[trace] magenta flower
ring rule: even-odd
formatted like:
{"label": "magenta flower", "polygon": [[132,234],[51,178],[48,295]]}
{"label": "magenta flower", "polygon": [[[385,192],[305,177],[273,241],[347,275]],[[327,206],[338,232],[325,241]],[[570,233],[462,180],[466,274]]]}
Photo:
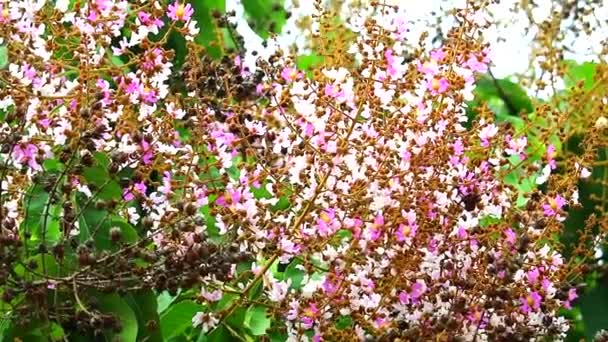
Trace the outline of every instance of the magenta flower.
{"label": "magenta flower", "polygon": [[556,168],[556,162],[554,158],[555,158],[557,154],[555,146],[553,144],[549,144],[547,148],[546,155],[547,160],[552,170]]}
{"label": "magenta flower", "polygon": [[566,201],[562,196],[558,195],[554,198],[550,198],[548,199],[548,203],[543,204],[542,206],[544,211],[544,215],[549,217],[556,216],[557,216],[558,211],[562,209],[566,204]]}
{"label": "magenta flower", "polygon": [[292,82],[303,77],[302,73],[298,72],[298,70],[294,68],[289,67],[285,67],[282,71],[281,73],[281,77],[288,82]]}
{"label": "magenta flower", "polygon": [[489,125],[483,127],[480,132],[479,136],[481,140],[481,144],[483,147],[487,147],[491,144],[489,142],[491,138],[495,136],[498,132],[498,128],[497,126],[493,124],[489,124]]}
{"label": "magenta flower", "polygon": [[375,218],[373,223],[372,224],[370,230],[371,234],[371,240],[373,241],[377,240],[380,236],[382,231],[382,227],[384,226],[384,219],[382,215],[378,214]]}
{"label": "magenta flower", "polygon": [[150,145],[146,140],[142,140],[141,145],[143,155],[142,158],[144,165],[148,165],[152,163],[152,160],[154,156],[153,150]]}
{"label": "magenta flower", "polygon": [[304,309],[303,312],[302,322],[305,329],[311,329],[315,321],[316,315],[317,315],[319,310],[318,309],[314,303],[310,303],[308,308]]}
{"label": "magenta flower", "polygon": [[19,144],[14,146],[13,151],[13,155],[17,162],[21,164],[27,163],[28,166],[32,169],[38,171],[42,170],[42,168],[38,162],[37,163],[36,157],[38,153],[38,147],[31,143],[26,144]]}
{"label": "magenta flower", "polygon": [[437,62],[441,61],[446,55],[446,53],[442,50],[444,49],[435,49],[437,50],[433,50],[430,54],[431,58],[432,59]]}
{"label": "magenta flower", "polygon": [[509,228],[504,232],[505,236],[505,240],[508,244],[513,245],[515,244],[517,236],[516,235],[514,231],[510,228]]}
{"label": "magenta flower", "polygon": [[473,71],[480,73],[484,73],[487,72],[488,68],[487,63],[483,60],[480,61],[477,56],[471,54],[469,58],[465,63],[466,66]]}
{"label": "magenta flower", "polygon": [[193,14],[194,10],[190,4],[184,4],[177,1],[176,2],[168,6],[168,10],[167,14],[169,18],[170,18],[174,21],[180,21],[188,22],[191,18]]}
{"label": "magenta flower", "polygon": [[538,268],[534,267],[534,268],[526,273],[526,275],[528,283],[533,285],[537,283],[539,279],[540,275]]}
{"label": "magenta flower", "polygon": [[158,18],[155,18],[147,12],[141,11],[139,12],[138,13],[138,18],[143,25],[148,26],[159,28],[160,28],[164,25],[163,21]]}
{"label": "magenta flower", "polygon": [[411,304],[409,303],[416,304],[419,298],[427,291],[427,287],[424,280],[418,279],[411,287],[410,292],[402,291],[399,295],[399,299],[402,304]]}
{"label": "magenta flower", "polygon": [[328,209],[323,211],[322,211],[319,217],[316,221],[316,225],[315,227],[318,233],[322,236],[328,236],[334,233],[338,228],[340,224],[335,218],[335,209]]}
{"label": "magenta flower", "polygon": [[241,192],[237,189],[228,189],[224,195],[217,198],[215,202],[216,204],[226,208],[230,207],[230,205],[241,202],[241,197],[242,199]]}
{"label": "magenta flower", "polygon": [[520,298],[521,305],[521,309],[523,313],[528,314],[532,311],[536,311],[541,308],[540,307],[542,299],[542,298],[538,292],[534,291],[528,295],[528,296]]}
{"label": "magenta flower", "polygon": [[398,70],[396,66],[398,62],[396,58],[393,55],[393,51],[392,49],[388,49],[385,53],[384,55],[387,63],[387,73],[391,76],[395,77],[393,76],[397,75]]}
{"label": "magenta flower", "polygon": [[123,194],[123,199],[126,201],[130,201],[134,199],[136,195],[136,194],[145,195],[147,190],[147,187],[143,181],[140,182],[136,183],[132,186],[134,187],[124,189]]}
{"label": "magenta flower", "polygon": [[564,301],[564,304],[563,304],[565,308],[569,309],[573,308],[571,306],[572,303],[578,296],[575,288],[571,288],[568,292],[568,297],[566,301]]}
{"label": "magenta flower", "polygon": [[439,79],[435,78],[434,78],[427,82],[427,89],[430,90],[432,95],[436,95],[441,94],[447,91],[449,87],[449,83],[446,78],[443,77]]}

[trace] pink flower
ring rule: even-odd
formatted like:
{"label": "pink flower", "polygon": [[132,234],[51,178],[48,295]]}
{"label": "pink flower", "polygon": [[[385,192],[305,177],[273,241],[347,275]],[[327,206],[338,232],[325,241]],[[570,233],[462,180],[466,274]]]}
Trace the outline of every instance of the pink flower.
{"label": "pink flower", "polygon": [[505,139],[505,140],[508,144],[509,147],[505,149],[505,152],[511,155],[516,155],[517,153],[522,161],[526,158],[525,149],[527,145],[527,137],[525,136],[516,139],[512,139],[510,135],[508,135]]}
{"label": "pink flower", "polygon": [[26,163],[32,169],[38,171],[42,170],[42,168],[38,162],[37,163],[36,157],[38,153],[38,147],[31,143],[26,144],[19,144],[14,146],[13,151],[13,155],[17,162],[21,164]]}
{"label": "pink flower", "polygon": [[302,320],[303,325],[305,329],[309,329],[312,328],[319,310],[318,309],[314,303],[310,303],[308,308],[304,309],[302,315],[303,315]]}
{"label": "pink flower", "polygon": [[504,232],[505,236],[505,240],[508,244],[513,245],[515,244],[517,238],[515,232],[510,228],[509,228]]}
{"label": "pink flower", "polygon": [[571,305],[572,303],[578,296],[575,288],[571,288],[568,292],[568,297],[566,301],[564,301],[564,307],[568,309],[571,309]]}
{"label": "pink flower", "polygon": [[446,55],[446,53],[442,50],[444,49],[438,49],[431,51],[430,55],[433,60],[437,62],[441,61]]}
{"label": "pink flower", "polygon": [[147,190],[147,187],[143,181],[134,184],[132,188],[128,188],[124,189],[123,193],[123,197],[125,201],[130,201],[134,199],[136,194],[145,195]]}
{"label": "pink flower", "polygon": [[526,273],[526,278],[527,276],[528,283],[533,285],[537,283],[540,276],[540,272],[539,272],[538,268],[534,267],[534,268]]}
{"label": "pink flower", "polygon": [[523,313],[528,314],[532,311],[537,311],[540,307],[542,299],[542,297],[536,291],[532,291],[528,296],[520,298],[521,305],[521,309]]}
{"label": "pink flower", "polygon": [[322,236],[328,236],[334,233],[339,228],[340,224],[335,218],[335,209],[328,209],[323,211],[322,211],[318,218],[316,222],[316,226],[315,227],[318,233]]}
{"label": "pink flower", "polygon": [[558,211],[562,209],[566,204],[566,201],[562,196],[558,195],[554,198],[550,198],[548,199],[548,203],[543,204],[542,206],[544,211],[544,215],[549,217],[553,216],[557,216]]}
{"label": "pink flower", "polygon": [[399,299],[402,304],[408,304],[412,303],[413,304],[417,303],[419,298],[427,291],[427,287],[424,280],[418,279],[411,287],[410,292],[402,291],[399,295]]}
{"label": "pink flower", "polygon": [[427,82],[427,89],[430,90],[432,95],[436,95],[441,94],[447,91],[449,87],[449,83],[446,78],[443,77],[439,79],[435,78],[434,78]]}
{"label": "pink flower", "polygon": [[481,140],[481,144],[484,148],[489,146],[489,140],[493,137],[498,133],[498,128],[496,125],[492,124],[488,124],[482,128],[479,134],[479,136]]}
{"label": "pink flower", "polygon": [[302,73],[298,72],[298,70],[294,68],[289,67],[285,67],[282,71],[281,73],[281,77],[288,82],[292,82],[303,77]]}
{"label": "pink flower", "polygon": [[182,4],[177,1],[172,4],[168,6],[168,11],[167,13],[168,17],[175,21],[180,21],[188,22],[193,14],[194,10],[190,4]]}
{"label": "pink flower", "polygon": [[387,49],[384,55],[387,63],[387,73],[391,76],[395,77],[393,76],[397,75],[398,70],[396,66],[397,60],[393,55],[393,50],[391,49]]}
{"label": "pink flower", "polygon": [[465,63],[466,66],[473,71],[480,73],[484,73],[488,71],[487,61],[486,63],[487,58],[484,58],[480,61],[478,57],[473,54],[471,54],[469,58]]}
{"label": "pink flower", "polygon": [[162,179],[163,185],[159,187],[159,191],[160,191],[166,195],[170,194],[172,192],[171,189],[171,177],[172,179],[170,172],[166,171],[163,173],[163,177]]}
{"label": "pink flower", "polygon": [[556,162],[554,158],[555,158],[557,154],[555,146],[553,144],[549,144],[547,148],[546,155],[547,160],[552,170],[556,168]]}
{"label": "pink flower", "polygon": [[382,231],[382,227],[384,226],[384,219],[382,215],[378,214],[375,218],[373,223],[372,224],[370,229],[371,235],[371,240],[373,241],[377,240],[380,236]]}
{"label": "pink flower", "polygon": [[7,4],[5,8],[5,5],[1,3],[0,3],[0,23],[8,23],[10,20],[9,9]]}

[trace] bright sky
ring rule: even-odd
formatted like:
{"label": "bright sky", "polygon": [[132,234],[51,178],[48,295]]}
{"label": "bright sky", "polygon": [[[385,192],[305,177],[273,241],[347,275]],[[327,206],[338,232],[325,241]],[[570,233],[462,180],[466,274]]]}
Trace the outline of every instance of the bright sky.
{"label": "bright sky", "polygon": [[[511,10],[521,0],[504,0],[497,4],[492,4],[489,10],[495,24],[489,29],[484,32],[484,37],[491,45],[493,65],[492,71],[496,77],[500,78],[519,73],[524,73],[530,70],[529,65],[531,50],[531,42],[537,32],[528,29],[530,25],[527,16],[521,11],[515,15]],[[447,9],[463,6],[465,0],[385,0],[387,4],[401,4],[404,20],[411,21],[410,34],[413,40],[424,31],[429,31],[432,38],[437,28],[432,13],[444,13]],[[585,19],[595,18],[603,23],[602,27],[597,28],[590,37],[576,39],[572,32],[567,32],[566,39],[567,44],[575,53],[567,53],[565,57],[579,62],[592,60],[591,56],[600,52],[601,47],[600,42],[608,37],[608,1],[604,1],[603,6]],[[279,45],[284,47],[294,44],[300,47],[305,45],[304,35],[295,25],[297,18],[311,15],[314,11],[313,0],[298,0],[299,7],[295,8],[293,4],[294,0],[285,0],[285,8],[292,11],[292,15],[283,29],[278,38]],[[245,48],[249,51],[255,50],[264,55],[264,49],[269,55],[271,50],[262,48],[262,40],[248,25],[243,15],[243,8],[240,4],[240,0],[227,0],[227,10],[236,10],[236,18],[240,18],[237,23],[237,30],[245,39]],[[535,21],[540,22],[546,19],[551,15],[550,8],[553,0],[534,0],[538,8],[531,13]],[[442,24],[442,31],[446,32],[453,23],[449,17]],[[350,17],[347,4],[353,0],[346,0],[342,17]],[[255,57],[251,56],[246,57],[246,63],[253,69]]]}

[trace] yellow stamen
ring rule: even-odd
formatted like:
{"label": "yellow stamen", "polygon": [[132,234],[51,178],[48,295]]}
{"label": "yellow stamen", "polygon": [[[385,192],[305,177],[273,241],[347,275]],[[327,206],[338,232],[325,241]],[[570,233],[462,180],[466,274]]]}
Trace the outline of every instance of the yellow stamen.
{"label": "yellow stamen", "polygon": [[437,79],[433,79],[431,85],[432,85],[432,89],[437,90],[440,88],[440,84],[438,80]]}
{"label": "yellow stamen", "polygon": [[176,15],[179,19],[182,19],[185,14],[185,8],[184,4],[179,4],[177,8],[175,13]]}
{"label": "yellow stamen", "polygon": [[328,214],[324,212],[323,211],[320,215],[321,220],[325,222],[325,223],[329,223],[331,219],[330,218]]}

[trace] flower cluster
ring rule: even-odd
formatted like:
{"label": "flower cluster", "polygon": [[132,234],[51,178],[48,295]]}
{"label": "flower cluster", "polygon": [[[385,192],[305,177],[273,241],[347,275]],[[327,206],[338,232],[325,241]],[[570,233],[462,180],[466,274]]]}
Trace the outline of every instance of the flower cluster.
{"label": "flower cluster", "polygon": [[[61,325],[84,315],[80,329],[101,329],[90,322],[104,318],[82,293],[86,289],[105,291],[202,289],[196,298],[206,309],[193,316],[193,325],[207,332],[224,324],[239,306],[264,304],[275,319],[270,327],[292,340],[363,340],[371,336],[423,340],[457,336],[469,340],[527,340],[542,336],[563,338],[570,325],[558,310],[571,307],[578,294],[569,282],[583,270],[563,256],[555,239],[569,206],[577,205],[576,180],[590,171],[581,166],[548,191],[521,191],[520,182],[545,183],[557,169],[557,147],[548,144],[544,155],[528,144],[526,133],[496,122],[483,110],[472,124],[467,117],[467,101],[472,100],[477,77],[488,70],[490,48],[479,43],[478,6],[457,10],[458,23],[442,46],[429,51],[413,50],[403,34],[408,26],[389,6],[378,5],[375,15],[352,25],[356,28],[346,65],[325,65],[308,74],[299,70],[294,57],[280,52],[257,63],[257,71],[244,66],[239,55],[213,60],[191,42],[183,66],[174,65],[175,52],[166,47],[171,32],[181,32],[189,42],[199,33],[191,4],[133,4],[126,1],[98,0],[84,4],[58,2],[29,8],[10,2],[8,16],[0,15],[0,36],[9,44],[9,67],[0,72],[1,164],[0,211],[4,294],[26,291],[29,302],[17,308],[25,321],[36,318],[25,314],[36,304]],[[18,257],[29,258],[34,279],[11,270],[20,267]],[[49,290],[69,298],[64,307],[51,305],[45,295]],[[237,297],[221,307],[216,303],[228,296]]]}

